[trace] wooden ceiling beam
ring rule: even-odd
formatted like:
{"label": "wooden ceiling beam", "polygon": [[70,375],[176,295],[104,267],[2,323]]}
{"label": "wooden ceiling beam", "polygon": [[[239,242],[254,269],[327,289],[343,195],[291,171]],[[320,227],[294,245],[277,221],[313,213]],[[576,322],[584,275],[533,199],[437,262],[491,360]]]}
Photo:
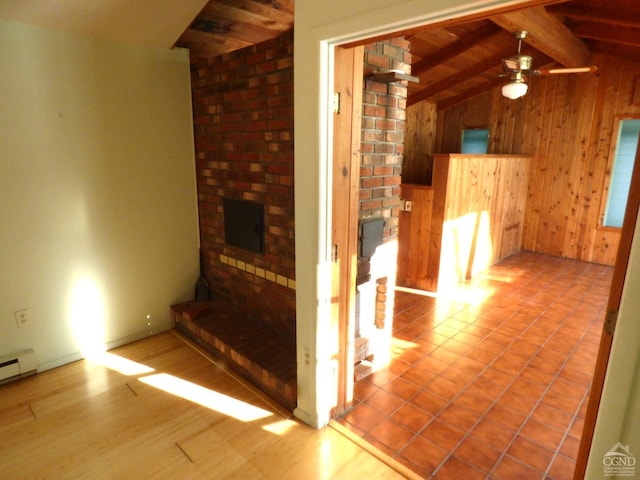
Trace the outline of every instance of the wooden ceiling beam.
{"label": "wooden ceiling beam", "polygon": [[504,31],[493,23],[488,23],[482,27],[439,50],[433,54],[427,56],[412,64],[411,74],[417,76],[436,66],[449,60],[461,54],[483,42],[490,39],[496,35]]}
{"label": "wooden ceiling beam", "polygon": [[407,98],[407,107],[424,100],[426,100],[435,95],[480,74],[497,67],[501,65],[501,59],[510,54],[505,50],[504,54],[496,55],[492,56],[481,61],[464,70],[458,72],[428,86],[412,95]]}
{"label": "wooden ceiling beam", "polygon": [[572,67],[587,65],[591,63],[591,53],[586,44],[573,34],[571,30],[556,17],[548,12],[541,6],[527,9],[509,12],[491,17],[491,20],[504,29],[511,32],[526,30],[528,34],[525,41],[562,65]]}
{"label": "wooden ceiling beam", "polygon": [[393,38],[403,37],[415,34],[428,29],[444,28],[456,25],[460,25],[482,20],[486,20],[497,14],[502,14],[536,6],[543,6],[566,2],[567,0],[523,0],[517,3],[504,6],[494,9],[439,21],[427,25],[412,27],[402,30],[397,31],[347,43],[341,46],[345,48],[351,48]]}
{"label": "wooden ceiling beam", "polygon": [[637,27],[640,22],[640,11],[636,12],[628,12],[628,9],[625,9],[625,16],[618,15],[618,9],[604,8],[596,8],[592,6],[586,7],[582,5],[575,5],[571,4],[561,4],[550,6],[546,9],[550,13],[574,20],[591,21],[606,24],[615,27]]}
{"label": "wooden ceiling beam", "polygon": [[640,28],[637,23],[634,27],[619,26],[612,28],[609,26],[590,21],[588,22],[580,22],[572,25],[573,33],[578,36],[584,38],[629,46],[640,47]]}

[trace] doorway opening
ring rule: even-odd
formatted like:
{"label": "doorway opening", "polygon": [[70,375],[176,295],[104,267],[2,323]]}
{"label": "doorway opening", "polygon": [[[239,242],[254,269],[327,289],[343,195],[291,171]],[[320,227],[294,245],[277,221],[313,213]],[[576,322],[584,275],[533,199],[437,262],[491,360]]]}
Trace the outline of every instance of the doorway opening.
{"label": "doorway opening", "polygon": [[[551,458],[552,462],[556,460],[556,458],[560,459],[565,455],[560,454],[558,449],[557,451],[553,452]],[[546,470],[541,473],[545,473],[545,471],[549,471],[551,470],[548,470],[552,468],[554,464],[552,463],[548,463],[546,466],[547,470]],[[586,406],[587,402],[586,401],[586,397],[583,397],[582,396],[580,405],[584,405]],[[599,325],[595,324],[594,328],[597,330],[600,328]],[[503,455],[504,458],[510,457],[508,458],[513,459],[513,456],[508,456]],[[610,258],[614,258],[615,257],[615,253],[612,253]],[[565,437],[569,438],[569,434],[565,432]],[[584,416],[585,415],[584,411],[578,413]],[[531,441],[532,440],[525,438],[527,437],[522,437],[525,439],[522,441],[527,440]],[[577,450],[577,447],[574,442],[574,445],[572,446],[576,447],[574,450]],[[552,384],[548,384],[547,387],[550,388]],[[604,308],[602,304],[600,304],[600,308]],[[459,312],[454,312],[457,314],[461,313],[461,311],[457,311]],[[558,258],[562,256],[562,255],[558,256],[553,258]],[[533,317],[533,321],[534,320],[539,317]],[[423,331],[421,334],[424,335],[426,332]],[[559,380],[559,376],[558,378],[553,377],[556,379],[554,380]],[[381,387],[380,385],[376,385],[374,386]],[[593,332],[589,335],[593,336]],[[406,339],[398,339],[403,341]],[[439,469],[439,465],[435,467]],[[592,132],[591,134],[594,135],[596,134]],[[610,274],[611,273],[607,274],[604,276],[610,275]],[[541,467],[539,465],[538,471]],[[439,347],[442,347],[442,345],[439,345]],[[577,455],[577,452],[575,452],[575,455]],[[442,351],[446,350],[447,349],[443,349]],[[567,361],[568,361],[566,358],[564,359]],[[452,340],[450,337],[449,340]],[[453,345],[453,342],[450,344]],[[418,328],[416,327],[414,326],[414,328]],[[356,397],[356,401],[358,400]],[[576,440],[575,437],[574,440]],[[505,453],[503,452],[502,452],[503,454]],[[413,432],[416,433],[418,432]],[[541,226],[540,228],[542,228]],[[511,313],[513,313],[512,311]],[[458,333],[460,333],[459,331]],[[462,346],[461,348],[463,348]],[[560,381],[559,383],[561,383]],[[436,413],[438,413],[437,411]],[[387,435],[389,435],[388,433]],[[569,458],[568,456],[567,458]]]}

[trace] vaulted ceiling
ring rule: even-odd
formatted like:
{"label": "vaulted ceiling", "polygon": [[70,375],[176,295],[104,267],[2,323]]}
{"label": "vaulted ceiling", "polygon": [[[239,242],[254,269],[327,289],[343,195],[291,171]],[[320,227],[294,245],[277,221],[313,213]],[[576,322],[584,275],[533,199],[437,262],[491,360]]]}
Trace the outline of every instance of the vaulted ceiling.
{"label": "vaulted ceiling", "polygon": [[[441,108],[458,103],[507,82],[503,75],[502,59],[517,53],[517,41],[513,32],[524,30],[528,32],[522,51],[533,58],[533,68],[590,66],[593,62],[592,53],[597,52],[640,59],[640,3],[636,0],[574,0],[558,2],[540,2],[548,4],[503,13],[473,20],[410,33],[412,57],[412,74],[420,79],[420,83],[409,83],[409,105],[425,100],[438,103]],[[528,81],[538,81],[535,76]]]}
{"label": "vaulted ceiling", "polygon": [[[528,33],[522,52],[533,57],[533,68],[557,66],[580,66],[593,64],[592,53],[597,52],[640,60],[640,1],[633,0],[530,0],[528,8],[507,7],[490,15],[476,15],[470,18],[449,20],[440,24],[397,33],[410,39],[412,58],[412,75],[419,77],[419,83],[409,83],[409,105],[425,100],[437,103],[442,107],[458,103],[504,83],[501,59],[516,54],[517,48],[516,31],[525,29]],[[83,0],[0,0],[0,18],[67,30],[89,36],[169,48],[174,45],[189,48],[192,57],[211,57],[265,41],[293,28],[294,14],[294,0],[149,0],[98,0],[90,2]]]}
{"label": "vaulted ceiling", "polygon": [[[592,52],[598,52],[640,59],[640,3],[636,0],[533,0],[528,8],[505,10],[493,14],[445,22],[441,24],[398,33],[410,39],[412,58],[412,75],[418,77],[419,83],[409,82],[409,105],[425,100],[439,104],[441,108],[458,103],[507,82],[503,74],[502,59],[516,54],[518,44],[513,32],[524,30],[528,32],[521,52],[533,57],[533,68],[588,66],[592,64]],[[294,16],[294,0],[210,0],[178,41],[177,45],[189,48],[193,57],[217,55],[266,40],[292,28]]]}

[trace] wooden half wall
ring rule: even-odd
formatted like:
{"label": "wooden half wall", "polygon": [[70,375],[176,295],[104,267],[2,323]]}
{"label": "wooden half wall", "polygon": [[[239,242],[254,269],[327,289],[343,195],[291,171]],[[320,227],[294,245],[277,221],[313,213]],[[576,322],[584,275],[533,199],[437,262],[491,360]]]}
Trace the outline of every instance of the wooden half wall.
{"label": "wooden half wall", "polygon": [[530,157],[525,155],[491,155],[433,154],[433,186],[402,184],[402,199],[411,202],[411,210],[401,212],[400,225],[397,285],[433,291],[440,291],[471,277],[495,263],[520,250],[524,225],[524,219],[530,168]]}

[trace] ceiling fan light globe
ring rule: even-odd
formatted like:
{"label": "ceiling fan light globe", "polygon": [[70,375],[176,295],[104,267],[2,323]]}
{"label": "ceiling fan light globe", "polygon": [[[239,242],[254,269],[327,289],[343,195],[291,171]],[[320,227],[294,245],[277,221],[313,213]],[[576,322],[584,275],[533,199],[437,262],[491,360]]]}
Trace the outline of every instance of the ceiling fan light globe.
{"label": "ceiling fan light globe", "polygon": [[502,95],[507,98],[514,100],[519,98],[523,96],[527,93],[528,89],[528,85],[523,82],[512,82],[505,84],[502,88]]}

